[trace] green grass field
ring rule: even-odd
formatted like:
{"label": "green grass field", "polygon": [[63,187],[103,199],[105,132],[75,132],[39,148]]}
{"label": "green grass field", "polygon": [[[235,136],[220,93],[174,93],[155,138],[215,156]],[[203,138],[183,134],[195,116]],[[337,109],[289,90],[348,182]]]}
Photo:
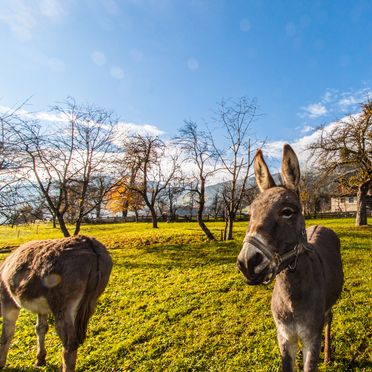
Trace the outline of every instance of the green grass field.
{"label": "green grass field", "polygon": [[[235,263],[247,223],[239,222],[236,226],[235,241],[207,243],[196,223],[160,224],[159,230],[152,230],[150,224],[124,224],[83,226],[82,234],[94,236],[107,245],[113,257],[114,266],[109,285],[100,299],[97,310],[90,323],[87,340],[79,350],[77,367],[79,371],[280,371],[280,366],[275,327],[271,316],[270,303],[272,284],[253,287],[246,286],[241,276],[236,270]],[[344,292],[334,309],[333,335],[334,357],[332,364],[326,368],[320,366],[320,371],[372,371],[371,320],[372,227],[356,228],[352,219],[335,220],[308,220],[307,225],[320,224],[333,228],[341,239],[345,278]],[[22,310],[17,325],[17,330],[9,353],[6,371],[32,371],[36,356],[35,315]],[[8,254],[10,247],[32,239],[60,237],[59,231],[45,225],[14,228],[0,227],[0,249],[2,258]],[[52,326],[46,338],[47,366],[41,371],[55,371],[61,363],[61,345]],[[219,236],[223,223],[209,223],[209,227]]]}

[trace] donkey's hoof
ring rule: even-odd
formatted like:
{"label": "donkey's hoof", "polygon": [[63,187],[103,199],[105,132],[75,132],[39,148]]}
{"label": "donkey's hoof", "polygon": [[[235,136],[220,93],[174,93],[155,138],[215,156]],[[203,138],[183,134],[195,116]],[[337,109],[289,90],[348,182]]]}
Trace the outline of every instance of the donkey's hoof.
{"label": "donkey's hoof", "polygon": [[45,358],[43,359],[38,359],[38,360],[35,365],[35,367],[41,367],[46,365],[46,360]]}

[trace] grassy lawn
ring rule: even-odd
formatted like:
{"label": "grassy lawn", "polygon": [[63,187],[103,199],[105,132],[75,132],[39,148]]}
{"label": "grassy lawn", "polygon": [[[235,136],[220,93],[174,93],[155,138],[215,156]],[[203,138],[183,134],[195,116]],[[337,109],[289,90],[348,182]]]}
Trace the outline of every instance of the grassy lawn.
{"label": "grassy lawn", "polygon": [[[240,222],[236,224],[235,241],[208,243],[195,223],[160,224],[159,230],[152,230],[150,224],[124,224],[83,226],[82,234],[95,236],[109,247],[114,260],[114,267],[109,285],[100,300],[97,310],[90,323],[87,340],[79,350],[77,368],[81,371],[278,371],[280,364],[274,323],[271,316],[270,303],[272,285],[252,287],[246,286],[235,268],[235,262],[247,223]],[[345,277],[344,291],[334,310],[333,334],[334,360],[326,369],[320,365],[320,371],[366,371],[372,369],[371,326],[370,316],[372,291],[371,270],[372,227],[356,228],[352,219],[335,220],[308,220],[307,225],[321,224],[333,228],[341,238]],[[34,334],[35,316],[22,310],[17,325],[17,330],[8,357],[7,370],[31,371],[36,358],[36,338]],[[45,225],[15,228],[0,227],[0,257],[5,257],[10,247],[32,239],[60,237],[59,231]],[[52,326],[46,340],[48,366],[39,370],[54,371],[60,365],[61,345]],[[209,227],[219,238],[223,223],[209,223]]]}

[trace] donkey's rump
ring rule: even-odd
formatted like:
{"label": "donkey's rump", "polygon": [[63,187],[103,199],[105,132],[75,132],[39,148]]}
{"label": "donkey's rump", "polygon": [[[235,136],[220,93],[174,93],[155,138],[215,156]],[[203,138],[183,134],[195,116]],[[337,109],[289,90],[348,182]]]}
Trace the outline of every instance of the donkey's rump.
{"label": "donkey's rump", "polygon": [[[78,237],[29,242],[21,246],[5,260],[1,268],[1,279],[14,301],[19,305],[33,312],[46,313],[49,308],[52,312],[64,310],[66,306],[71,306],[71,302],[76,302],[81,299],[87,285],[89,276],[95,276],[95,281],[98,286],[98,278],[102,254],[105,250],[104,246],[95,240],[82,236]],[[105,282],[104,289],[108,279]]]}
{"label": "donkey's rump", "polygon": [[328,309],[335,303],[341,292],[343,283],[343,272],[340,251],[340,241],[334,231],[328,228],[321,226],[312,226],[307,229],[308,242],[313,246],[315,251],[318,256],[323,268],[323,272],[325,283],[325,288],[327,289],[326,302],[326,309]]}
{"label": "donkey's rump", "polygon": [[60,239],[35,241],[22,245],[6,258],[0,269],[0,295],[3,320],[3,325],[0,343],[0,368],[5,365],[8,351],[15,329],[15,325],[21,306],[39,315],[36,328],[38,340],[37,366],[46,365],[45,335],[48,329],[47,313],[52,313],[55,318],[56,330],[63,344],[63,372],[70,372],[75,370],[77,351],[79,346],[85,339],[88,322],[95,309],[97,299],[104,290],[108,282],[112,267],[112,260],[106,248],[95,239],[82,236]]}

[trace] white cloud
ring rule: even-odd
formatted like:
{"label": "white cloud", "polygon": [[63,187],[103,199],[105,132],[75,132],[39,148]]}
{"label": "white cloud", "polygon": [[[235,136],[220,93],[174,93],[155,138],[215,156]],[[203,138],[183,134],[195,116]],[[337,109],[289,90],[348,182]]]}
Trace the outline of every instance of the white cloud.
{"label": "white cloud", "polygon": [[354,112],[360,110],[360,104],[364,102],[368,99],[371,99],[372,95],[372,90],[369,88],[362,88],[357,90],[351,90],[347,92],[341,93],[335,103],[342,112]]}
{"label": "white cloud", "polygon": [[110,75],[114,78],[119,80],[124,78],[124,71],[118,66],[112,66],[110,69]]}
{"label": "white cloud", "polygon": [[336,118],[342,115],[343,117],[347,113],[354,113],[360,110],[360,103],[364,102],[372,97],[372,90],[364,86],[367,85],[363,83],[364,87],[357,89],[351,89],[345,92],[341,92],[335,89],[327,89],[325,93],[321,97],[319,102],[311,104],[305,107],[302,107],[301,112],[297,114],[303,118],[309,118],[314,119],[325,116]]}
{"label": "white cloud", "polygon": [[328,89],[323,95],[321,98],[321,101],[325,103],[330,102],[332,101],[337,94],[337,91],[335,90],[330,90]]}
{"label": "white cloud", "polygon": [[304,125],[301,129],[301,133],[307,133],[313,130],[314,128],[312,126],[308,125]]}
{"label": "white cloud", "polygon": [[22,108],[17,109],[17,107],[13,107],[13,108],[6,106],[0,105],[0,113],[7,114],[15,113],[20,116],[27,119],[35,119],[48,122],[63,122],[68,120],[67,116],[63,115],[62,113],[57,115],[50,112],[43,111],[33,112],[28,111]]}
{"label": "white cloud", "polygon": [[56,0],[38,0],[38,5],[40,10],[42,14],[50,19],[58,20],[58,21],[66,14],[65,10],[63,6],[64,1]]}
{"label": "white cloud", "polygon": [[117,125],[117,137],[119,141],[124,137],[126,136],[135,134],[159,136],[165,133],[157,127],[151,124],[140,124],[129,122],[119,122]]}
{"label": "white cloud", "polygon": [[27,41],[32,38],[34,30],[43,23],[44,20],[55,22],[59,22],[66,13],[64,6],[66,2],[58,0],[32,0],[28,1],[16,0],[6,0],[2,2],[0,16],[0,21],[7,25],[14,36],[23,41]]}
{"label": "white cloud", "polygon": [[[315,142],[319,138],[321,134],[321,130],[319,129],[312,133],[301,137],[295,140],[290,143],[297,155],[299,159],[300,165],[302,169],[310,169],[312,166],[311,160],[309,160],[310,154],[307,149],[310,144]],[[264,148],[264,156],[270,159],[277,160],[281,161],[283,145],[289,142],[283,141],[274,141],[266,144]],[[349,116],[347,116],[338,121],[331,122],[323,128],[327,134],[332,131],[336,127],[349,120]]]}
{"label": "white cloud", "polygon": [[360,103],[357,98],[351,95],[350,95],[339,100],[338,103],[342,111],[347,111],[350,107],[359,103]]}
{"label": "white cloud", "polygon": [[29,114],[31,115],[38,119],[42,121],[53,122],[64,122],[68,120],[67,116],[65,116],[62,114],[56,115],[52,113],[48,112],[44,112],[42,111],[34,114]]}
{"label": "white cloud", "polygon": [[2,5],[2,10],[0,14],[0,21],[7,24],[11,32],[18,38],[25,41],[31,39],[32,35],[32,29],[37,25],[37,20],[29,4],[24,3],[18,0],[13,1],[8,1]]}
{"label": "white cloud", "polygon": [[101,66],[105,65],[107,61],[106,58],[105,54],[97,50],[92,52],[91,57],[93,61],[96,65]]}
{"label": "white cloud", "polygon": [[192,71],[198,70],[199,68],[199,61],[195,58],[192,57],[187,60],[187,67]]}
{"label": "white cloud", "polygon": [[303,107],[303,114],[301,114],[305,117],[316,118],[323,116],[325,116],[328,112],[327,108],[321,103],[313,103],[315,104],[311,104],[305,107]]}

